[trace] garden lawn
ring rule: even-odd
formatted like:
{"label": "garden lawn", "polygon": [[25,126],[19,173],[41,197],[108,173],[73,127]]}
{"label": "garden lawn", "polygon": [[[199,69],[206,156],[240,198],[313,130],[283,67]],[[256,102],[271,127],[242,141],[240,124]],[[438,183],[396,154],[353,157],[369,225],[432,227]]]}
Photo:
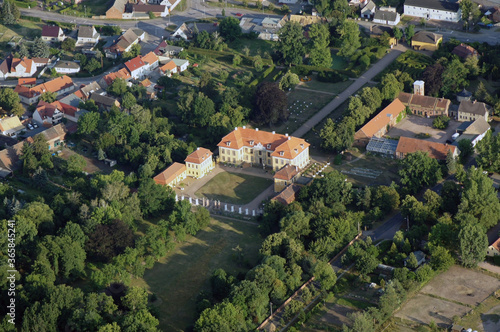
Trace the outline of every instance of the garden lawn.
{"label": "garden lawn", "polygon": [[8,26],[9,27],[0,24],[0,34],[2,34],[0,38],[0,42],[7,42],[14,36],[20,36],[29,39],[33,39],[41,35],[41,31],[43,23],[39,22],[34,22],[27,20],[20,19],[17,24],[12,25]]}
{"label": "garden lawn", "polygon": [[212,199],[220,200],[221,202],[242,205],[249,203],[262,192],[274,183],[269,179],[242,174],[236,174],[227,172],[223,172],[218,174],[197,191],[195,195],[199,197],[203,196]]}
{"label": "garden lawn", "polygon": [[275,42],[266,40],[256,39],[239,38],[229,44],[229,47],[233,49],[238,52],[243,53],[243,49],[247,46],[250,51],[249,55],[252,56],[258,55],[263,56],[265,52],[272,53]]}
{"label": "garden lawn", "polygon": [[[339,94],[342,92],[354,82],[353,80],[348,80],[344,82],[333,83],[323,82],[318,81],[315,77],[311,81],[307,82],[301,82],[299,86],[304,88],[335,94]],[[333,94],[331,98],[333,100]]]}
{"label": "garden lawn", "polygon": [[348,64],[343,57],[337,55],[338,50],[333,51],[333,49],[331,53],[332,60],[332,64],[331,68],[337,70],[345,70],[348,65]]}
{"label": "garden lawn", "polygon": [[191,330],[197,316],[196,310],[197,296],[201,291],[210,292],[210,277],[215,269],[222,268],[230,274],[246,273],[248,269],[258,263],[258,253],[262,240],[258,232],[257,226],[249,223],[229,221],[222,219],[212,219],[210,226],[199,232],[195,237],[189,236],[186,242],[177,246],[176,249],[160,260],[151,270],[147,270],[143,278],[133,280],[131,285],[143,287],[157,295],[159,299],[157,307],[160,323],[159,329],[163,331],[184,331]]}

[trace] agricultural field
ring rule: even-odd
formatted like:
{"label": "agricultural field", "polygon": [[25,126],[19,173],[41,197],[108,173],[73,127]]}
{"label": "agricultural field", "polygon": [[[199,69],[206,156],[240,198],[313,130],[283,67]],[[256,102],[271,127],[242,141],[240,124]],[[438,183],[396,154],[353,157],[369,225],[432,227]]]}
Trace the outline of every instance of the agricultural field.
{"label": "agricultural field", "polygon": [[210,226],[200,232],[194,237],[188,237],[187,241],[177,246],[175,250],[166,255],[151,269],[146,271],[143,278],[133,280],[131,285],[143,287],[158,297],[157,307],[160,323],[159,329],[163,331],[184,331],[191,330],[197,316],[196,306],[198,294],[202,291],[206,292],[210,291],[210,277],[215,269],[222,268],[228,273],[236,276],[240,273],[245,273],[253,266],[257,264],[258,258],[258,253],[262,240],[258,231],[257,225],[246,222],[233,222],[222,218],[212,219]]}

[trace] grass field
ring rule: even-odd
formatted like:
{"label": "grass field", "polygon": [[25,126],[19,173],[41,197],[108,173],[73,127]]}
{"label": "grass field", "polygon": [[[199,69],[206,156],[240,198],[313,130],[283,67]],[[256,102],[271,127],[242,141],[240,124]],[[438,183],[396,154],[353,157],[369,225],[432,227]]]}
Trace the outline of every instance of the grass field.
{"label": "grass field", "polygon": [[198,198],[203,196],[212,199],[220,200],[221,202],[242,205],[250,202],[263,191],[273,184],[272,180],[243,174],[236,174],[227,172],[223,172],[218,174],[195,193]]}
{"label": "grass field", "polygon": [[0,24],[0,42],[7,42],[14,36],[21,36],[30,40],[41,35],[41,31],[43,23],[34,22],[27,20],[20,19],[17,24],[12,25],[8,26],[9,27]]}
{"label": "grass field", "polygon": [[[310,80],[312,81],[306,82],[300,82],[302,83],[298,86],[303,87],[309,89],[316,90],[328,93],[335,94],[339,94],[352,84],[355,81],[349,80],[348,80],[344,82],[335,83],[321,82],[315,79]],[[332,98],[333,100],[333,95]]]}
{"label": "grass field", "polygon": [[228,46],[238,52],[242,52],[246,45],[250,51],[248,55],[253,56],[258,55],[263,56],[266,51],[271,55],[275,42],[271,41],[264,40],[258,39],[254,39],[240,38],[230,43]]}
{"label": "grass field", "polygon": [[[143,278],[134,280],[132,285],[144,287],[149,291],[156,294],[160,300],[158,306],[160,324],[159,328],[163,331],[183,331],[190,330],[196,319],[196,305],[197,295],[202,291],[210,291],[210,276],[215,269],[220,268],[231,274],[245,273],[251,267],[257,264],[258,253],[262,240],[258,232],[257,226],[248,223],[228,221],[224,219],[213,219],[210,226],[200,232],[194,237],[188,237],[187,241],[159,261],[151,270],[147,270]],[[244,259],[236,259],[238,250],[242,253]],[[241,263],[242,260],[247,263]]]}

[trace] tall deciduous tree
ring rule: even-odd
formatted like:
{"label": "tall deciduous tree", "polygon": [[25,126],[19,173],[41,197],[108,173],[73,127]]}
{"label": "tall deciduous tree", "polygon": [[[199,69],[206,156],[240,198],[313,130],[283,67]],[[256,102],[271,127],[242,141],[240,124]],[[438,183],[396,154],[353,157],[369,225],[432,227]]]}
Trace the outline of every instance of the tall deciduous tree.
{"label": "tall deciduous tree", "polygon": [[305,53],[305,39],[303,35],[302,27],[299,23],[295,22],[288,21],[279,31],[279,41],[277,42],[276,49],[281,56],[283,63],[287,65],[294,64],[301,64]]}
{"label": "tall deciduous tree", "polygon": [[229,42],[230,42],[236,39],[241,36],[241,28],[239,24],[240,23],[238,19],[234,17],[226,17],[220,22],[219,27],[219,31],[222,37]]}
{"label": "tall deciduous tree", "polygon": [[277,84],[268,82],[263,82],[257,89],[255,96],[255,106],[254,119],[259,123],[263,124],[265,123],[272,124],[288,119],[287,96],[282,90],[280,90]]}
{"label": "tall deciduous tree", "polygon": [[415,29],[414,31],[415,26],[411,24],[406,27],[405,32],[407,42],[410,43],[410,42],[412,38],[415,34]]}
{"label": "tall deciduous tree", "polygon": [[441,169],[436,159],[429,157],[427,153],[421,152],[415,152],[407,155],[401,162],[402,167],[399,171],[399,175],[401,176],[401,183],[405,186],[407,193],[415,193],[423,187],[433,185],[442,177]]}
{"label": "tall deciduous tree", "polygon": [[437,97],[443,85],[442,75],[445,69],[442,64],[438,62],[433,65],[426,68],[422,75],[422,78],[425,82],[425,89],[427,94],[433,96]]}
{"label": "tall deciduous tree", "polygon": [[476,159],[478,164],[485,169],[490,170],[494,172],[500,172],[500,135],[494,136],[492,132],[488,131],[486,135],[476,146],[476,148],[478,155]]}
{"label": "tall deciduous tree", "polygon": [[458,236],[459,240],[459,250],[461,259],[464,266],[469,267],[473,267],[484,260],[486,256],[488,245],[488,241],[486,231],[483,226],[476,224],[465,224],[460,231]]}
{"label": "tall deciduous tree", "polygon": [[338,53],[339,56],[348,57],[352,56],[361,45],[359,28],[357,23],[353,21],[345,20],[340,26],[338,30],[341,37],[341,46]]}
{"label": "tall deciduous tree", "polygon": [[448,64],[442,75],[442,86],[441,91],[446,95],[450,93],[454,93],[459,91],[463,88],[468,85],[467,76],[469,71],[459,59],[455,58]]}
{"label": "tall deciduous tree", "polygon": [[332,63],[331,52],[328,46],[330,41],[330,35],[327,24],[314,24],[310,27],[309,34],[310,39],[309,42],[309,61],[311,65],[316,66],[330,68]]}
{"label": "tall deciduous tree", "polygon": [[394,75],[390,73],[383,76],[381,83],[382,85],[382,89],[381,91],[382,95],[385,100],[390,100],[390,101],[394,100],[403,89],[404,88],[404,84],[399,81]]}
{"label": "tall deciduous tree", "polygon": [[49,48],[49,47],[45,41],[44,41],[39,37],[37,37],[32,44],[31,48],[31,52],[30,52],[32,57],[39,57],[46,58],[50,55]]}

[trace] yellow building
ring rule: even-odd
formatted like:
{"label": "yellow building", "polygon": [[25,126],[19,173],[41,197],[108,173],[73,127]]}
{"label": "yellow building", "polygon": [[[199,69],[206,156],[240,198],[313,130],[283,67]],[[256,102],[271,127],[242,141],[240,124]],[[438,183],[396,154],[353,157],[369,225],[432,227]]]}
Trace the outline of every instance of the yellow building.
{"label": "yellow building", "polygon": [[176,162],[170,166],[162,172],[153,178],[157,184],[166,185],[172,187],[176,185],[180,182],[186,178],[186,165]]}
{"label": "yellow building", "polygon": [[290,136],[288,134],[284,135],[262,131],[258,129],[249,129],[244,126],[237,128],[223,138],[218,145],[219,149],[219,161],[234,164],[248,163],[271,167],[276,171],[287,165],[297,166],[300,169],[306,166],[309,162],[309,144],[303,139]]}
{"label": "yellow building", "polygon": [[278,171],[275,174],[273,178],[274,180],[274,191],[276,192],[280,192],[293,183],[294,183],[299,173],[298,167],[294,166],[286,165]]}
{"label": "yellow building", "polygon": [[411,41],[411,45],[413,49],[417,50],[421,50],[434,51],[438,49],[440,44],[443,40],[443,36],[438,34],[433,33],[428,31],[419,31],[412,37]]}
{"label": "yellow building", "polygon": [[212,152],[207,149],[198,147],[196,151],[187,156],[185,160],[186,163],[187,175],[193,177],[197,178],[201,178],[213,169],[214,169],[215,165],[212,159]]}

